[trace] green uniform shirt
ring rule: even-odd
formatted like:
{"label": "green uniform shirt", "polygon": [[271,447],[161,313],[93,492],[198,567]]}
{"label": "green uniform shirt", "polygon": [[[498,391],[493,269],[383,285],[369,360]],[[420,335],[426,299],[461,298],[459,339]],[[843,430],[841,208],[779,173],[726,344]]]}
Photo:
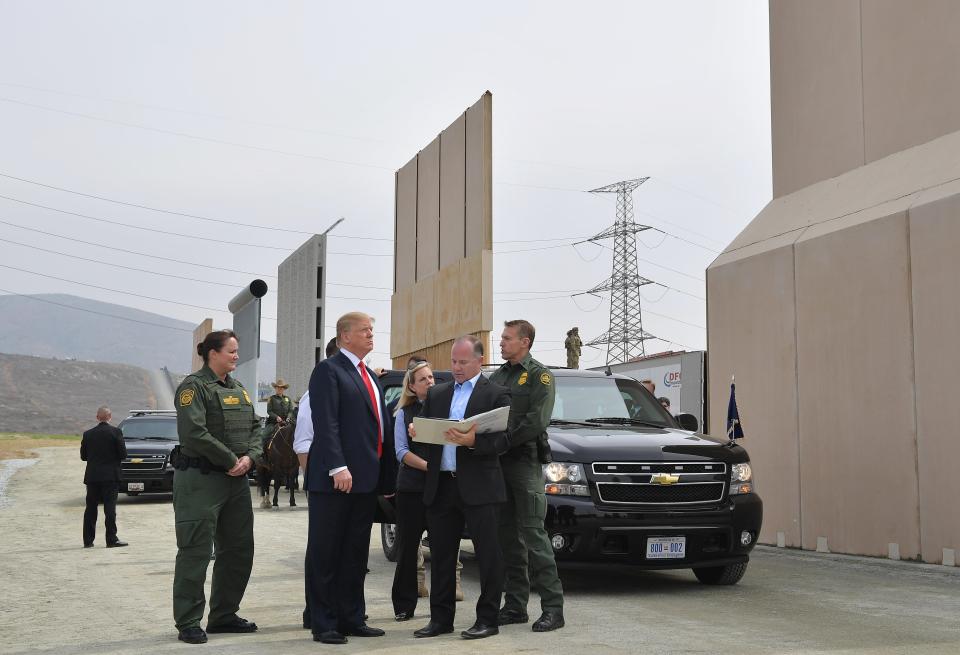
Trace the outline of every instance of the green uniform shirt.
{"label": "green uniform shirt", "polygon": [[267,423],[276,423],[278,418],[286,420],[291,416],[293,404],[288,396],[281,394],[274,394],[269,398],[267,408]]}
{"label": "green uniform shirt", "polygon": [[508,435],[511,451],[520,450],[528,452],[535,456],[537,439],[545,434],[550,421],[555,401],[555,392],[554,377],[548,368],[535,359],[528,353],[516,366],[507,362],[491,375],[490,381],[506,387],[511,391],[511,403],[508,424]]}
{"label": "green uniform shirt", "polygon": [[202,369],[186,377],[176,391],[177,427],[181,446],[185,455],[195,457],[200,456],[205,457],[214,465],[229,469],[235,465],[239,457],[247,454],[256,464],[262,453],[262,445],[258,433],[259,421],[255,413],[253,404],[243,385],[228,375],[222,382],[207,365]]}

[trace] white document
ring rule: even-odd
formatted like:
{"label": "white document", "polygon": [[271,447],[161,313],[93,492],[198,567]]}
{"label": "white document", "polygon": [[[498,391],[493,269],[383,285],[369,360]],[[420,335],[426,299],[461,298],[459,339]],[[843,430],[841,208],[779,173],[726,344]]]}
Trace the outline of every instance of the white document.
{"label": "white document", "polygon": [[414,417],[413,421],[416,435],[413,441],[417,443],[441,445],[455,445],[448,442],[444,434],[447,430],[454,428],[462,432],[468,431],[472,425],[476,424],[478,434],[506,431],[510,407],[502,407],[461,420]]}

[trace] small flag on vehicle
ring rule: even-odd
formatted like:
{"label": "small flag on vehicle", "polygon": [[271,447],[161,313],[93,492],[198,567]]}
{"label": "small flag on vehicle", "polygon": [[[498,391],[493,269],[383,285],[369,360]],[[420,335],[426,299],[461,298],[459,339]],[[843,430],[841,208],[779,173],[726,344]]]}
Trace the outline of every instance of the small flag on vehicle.
{"label": "small flag on vehicle", "polygon": [[735,378],[732,378],[728,408],[727,419],[727,437],[731,440],[744,438],[744,436],[735,397]]}

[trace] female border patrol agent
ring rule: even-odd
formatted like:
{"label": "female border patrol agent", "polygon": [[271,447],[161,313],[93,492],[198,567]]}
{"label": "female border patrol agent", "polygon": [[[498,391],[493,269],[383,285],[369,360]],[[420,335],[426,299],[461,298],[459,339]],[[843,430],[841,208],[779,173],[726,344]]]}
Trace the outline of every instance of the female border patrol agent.
{"label": "female border patrol agent", "polygon": [[173,585],[173,610],[179,640],[193,644],[207,642],[207,635],[200,626],[205,605],[204,584],[212,546],[216,546],[207,632],[243,633],[257,631],[257,625],[236,615],[250,576],[254,551],[252,503],[246,474],[261,455],[258,422],[250,396],[241,384],[230,376],[238,361],[238,342],[233,330],[222,330],[209,333],[197,349],[205,367],[185,378],[176,391],[177,424],[180,443],[171,454],[171,463],[175,468],[173,499],[178,550]]}

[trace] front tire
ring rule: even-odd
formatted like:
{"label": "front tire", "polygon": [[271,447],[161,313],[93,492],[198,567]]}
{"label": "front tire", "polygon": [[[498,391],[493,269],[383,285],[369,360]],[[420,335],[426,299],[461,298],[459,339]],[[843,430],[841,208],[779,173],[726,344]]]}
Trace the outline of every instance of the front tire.
{"label": "front tire", "polygon": [[694,574],[701,583],[708,585],[732,585],[738,583],[746,573],[748,562],[742,562],[718,567],[698,568],[693,569]]}
{"label": "front tire", "polygon": [[397,562],[398,550],[397,529],[396,524],[390,523],[381,523],[381,541],[384,554],[387,560],[391,562]]}

